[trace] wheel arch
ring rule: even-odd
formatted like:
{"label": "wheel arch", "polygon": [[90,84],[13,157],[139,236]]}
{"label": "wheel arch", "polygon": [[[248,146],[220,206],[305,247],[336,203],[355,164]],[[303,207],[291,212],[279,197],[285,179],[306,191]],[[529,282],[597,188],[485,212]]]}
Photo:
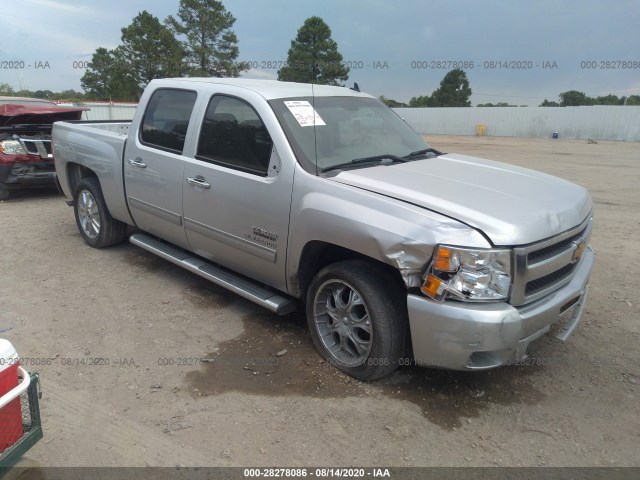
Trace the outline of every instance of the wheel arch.
{"label": "wheel arch", "polygon": [[75,199],[73,194],[78,184],[85,178],[95,178],[102,192],[109,212],[115,219],[130,225],[135,225],[125,200],[125,194],[123,182],[121,178],[122,173],[118,174],[112,178],[109,173],[99,172],[77,162],[68,162],[66,165],[66,180],[72,199],[66,203],[71,206],[73,206]]}
{"label": "wheel arch", "polygon": [[97,174],[89,168],[83,165],[73,162],[69,162],[66,166],[67,181],[71,193],[75,192],[76,187],[84,178],[93,177],[98,178]]}
{"label": "wheel arch", "polygon": [[348,260],[360,260],[371,264],[383,270],[399,288],[406,292],[406,285],[399,271],[395,268],[374,258],[360,253],[345,247],[322,241],[315,240],[309,242],[303,247],[297,270],[297,277],[291,282],[297,286],[296,296],[304,302],[310,284],[314,276],[323,268],[331,264]]}
{"label": "wheel arch", "polygon": [[[307,290],[305,310],[308,325],[314,345],[327,362],[359,380],[372,381],[387,375],[403,364],[401,360],[409,354],[410,334],[404,284],[401,278],[387,275],[393,268],[380,262],[361,257],[331,263],[314,276]],[[354,290],[358,295],[351,297]],[[360,323],[367,317],[367,322]]]}

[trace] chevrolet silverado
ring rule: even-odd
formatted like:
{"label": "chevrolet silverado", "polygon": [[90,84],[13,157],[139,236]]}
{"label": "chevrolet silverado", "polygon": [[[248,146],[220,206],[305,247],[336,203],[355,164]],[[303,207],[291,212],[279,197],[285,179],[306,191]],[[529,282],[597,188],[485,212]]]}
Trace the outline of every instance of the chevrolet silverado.
{"label": "chevrolet silverado", "polygon": [[153,80],[146,88],[132,122],[56,122],[53,133],[56,173],[68,203],[73,206],[80,234],[91,247],[107,247],[125,240],[128,226],[138,227],[130,242],[282,315],[303,304],[314,345],[328,362],[357,379],[374,380],[407,363],[447,369],[484,370],[526,359],[528,344],[551,331],[564,341],[577,327],[584,308],[594,255],[588,244],[592,226],[592,200],[584,188],[546,174],[475,157],[441,152],[431,147],[396,114],[372,96],[345,88],[249,79],[181,78]]}

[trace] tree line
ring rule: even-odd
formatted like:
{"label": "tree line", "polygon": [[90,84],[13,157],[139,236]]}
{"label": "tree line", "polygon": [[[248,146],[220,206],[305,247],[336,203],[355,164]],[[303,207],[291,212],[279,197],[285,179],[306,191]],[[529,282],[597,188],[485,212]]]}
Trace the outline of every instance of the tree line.
{"label": "tree line", "polygon": [[[411,98],[408,103],[399,102],[393,99],[382,96],[378,98],[390,108],[443,107],[472,106],[466,95],[468,84],[457,81],[449,82],[446,75],[438,89],[430,96],[419,96]],[[544,107],[589,106],[599,105],[640,106],[640,95],[618,96],[611,94],[604,96],[591,97],[580,91],[572,90],[558,94],[558,102],[545,99],[539,106]],[[476,107],[519,107],[507,102],[492,103],[479,103]],[[461,74],[455,74],[455,78],[462,78]],[[469,86],[468,91],[470,96],[471,90]],[[523,108],[528,105],[518,105]]]}
{"label": "tree line", "polygon": [[21,89],[17,90],[7,83],[0,82],[0,96],[26,97],[50,100],[81,101],[85,99],[84,93],[69,89],[58,92],[54,92],[50,90],[35,90]]}
{"label": "tree line", "polygon": [[[177,15],[168,17],[162,22],[146,10],[139,13],[129,26],[122,28],[121,44],[114,49],[97,48],[81,83],[88,99],[137,100],[148,83],[155,78],[182,77],[236,77],[251,67],[248,62],[238,61],[239,52],[237,36],[232,29],[236,19],[219,0],[180,0]],[[314,16],[306,20],[291,43],[287,61],[278,72],[278,80],[337,85],[348,78],[349,69],[343,65],[343,58],[331,36],[331,30],[320,17]]]}
{"label": "tree line", "polygon": [[[0,83],[0,95],[33,97],[54,100],[82,101],[89,100],[137,101],[145,87],[152,79],[172,77],[237,77],[251,66],[249,62],[239,61],[238,39],[233,29],[236,19],[224,6],[220,0],[180,0],[176,15],[170,15],[162,21],[146,10],[141,11],[128,26],[121,28],[121,43],[113,49],[101,47],[96,49],[81,80],[84,93],[73,90],[54,92],[47,90],[15,90],[7,83]],[[328,25],[317,15],[305,20],[291,43],[286,60],[276,74],[279,80],[332,85],[340,85],[348,80],[349,72]],[[472,90],[465,72],[460,69],[454,69],[445,74],[437,89],[430,94],[412,97],[407,104],[383,96],[379,99],[390,107],[470,107]],[[559,94],[559,102],[545,99],[539,106],[612,105],[640,105],[640,94],[622,98],[614,95],[591,97],[582,92],[572,90]],[[501,107],[515,106],[505,102],[480,104],[476,106]]]}
{"label": "tree line", "polygon": [[107,100],[134,101],[139,98],[145,86],[155,78],[191,76],[214,76],[235,77],[248,68],[243,62],[238,62],[238,40],[232,28],[236,18],[218,0],[180,0],[177,16],[170,15],[162,22],[147,10],[143,10],[133,19],[131,24],[121,29],[121,44],[112,49],[101,47],[96,50],[80,83],[86,94],[86,98]]}
{"label": "tree line", "polygon": [[551,101],[546,99],[538,106],[545,107],[583,106],[602,105],[640,105],[640,95],[632,95],[627,97],[623,96],[621,97],[611,94],[604,96],[590,97],[583,92],[574,90],[570,90],[559,94],[559,102]]}
{"label": "tree line", "polygon": [[[177,14],[169,16],[163,21],[146,10],[141,11],[128,26],[121,28],[121,43],[113,49],[101,47],[96,49],[81,80],[81,85],[84,93],[71,90],[56,93],[49,90],[31,91],[23,89],[16,91],[8,84],[0,83],[0,95],[21,96],[57,100],[90,100],[137,101],[146,85],[155,78],[183,77],[237,77],[252,66],[247,62],[239,61],[238,39],[232,28],[236,19],[219,0],[180,0]],[[279,80],[332,85],[338,85],[348,79],[350,69],[345,65],[329,26],[319,17],[313,16],[305,20],[291,44],[286,61],[277,72]]]}
{"label": "tree line", "polygon": [[[571,93],[577,91],[570,91],[559,94],[559,102],[545,100],[538,106],[545,107],[584,106],[597,105],[625,105],[636,106],[640,105],[640,95],[635,95],[618,97],[611,94],[606,96],[590,97],[581,92],[576,92],[581,95],[576,96]],[[48,90],[30,90],[26,89],[16,90],[8,84],[0,82],[0,96],[12,96],[64,101],[78,102],[95,99],[88,94],[71,89],[55,92]],[[435,106],[435,100],[424,100],[431,97],[413,97],[409,103],[400,102],[382,95],[378,98],[390,108]],[[483,103],[475,105],[479,107],[519,107],[502,101],[497,103]],[[462,98],[453,97],[454,103],[459,101],[459,105],[437,105],[440,106],[470,106],[468,99],[462,102]],[[117,98],[113,101],[125,101]],[[527,105],[518,105],[523,108]]]}

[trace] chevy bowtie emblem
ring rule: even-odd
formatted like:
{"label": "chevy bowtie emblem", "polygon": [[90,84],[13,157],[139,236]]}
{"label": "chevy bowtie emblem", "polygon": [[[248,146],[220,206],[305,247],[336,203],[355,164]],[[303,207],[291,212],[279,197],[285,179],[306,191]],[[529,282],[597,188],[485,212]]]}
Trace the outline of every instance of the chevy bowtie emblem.
{"label": "chevy bowtie emblem", "polygon": [[574,263],[578,262],[585,250],[587,245],[585,240],[584,239],[578,242],[573,242],[573,243],[575,247],[572,257],[571,262]]}

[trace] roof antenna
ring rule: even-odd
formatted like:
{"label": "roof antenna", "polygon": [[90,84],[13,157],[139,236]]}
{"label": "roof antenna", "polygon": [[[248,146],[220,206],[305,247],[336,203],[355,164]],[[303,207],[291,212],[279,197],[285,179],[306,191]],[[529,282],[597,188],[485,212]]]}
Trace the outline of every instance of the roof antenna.
{"label": "roof antenna", "polygon": [[314,138],[314,148],[315,158],[314,164],[315,162],[316,177],[318,174],[318,164],[317,141],[316,117],[315,108],[315,94],[314,85],[315,79],[312,79],[311,85],[312,95],[311,103],[312,107],[313,122]]}
{"label": "roof antenna", "polygon": [[360,92],[360,90],[359,86],[357,82],[354,82],[354,86],[350,88],[352,89],[350,90],[353,90],[357,92]]}

